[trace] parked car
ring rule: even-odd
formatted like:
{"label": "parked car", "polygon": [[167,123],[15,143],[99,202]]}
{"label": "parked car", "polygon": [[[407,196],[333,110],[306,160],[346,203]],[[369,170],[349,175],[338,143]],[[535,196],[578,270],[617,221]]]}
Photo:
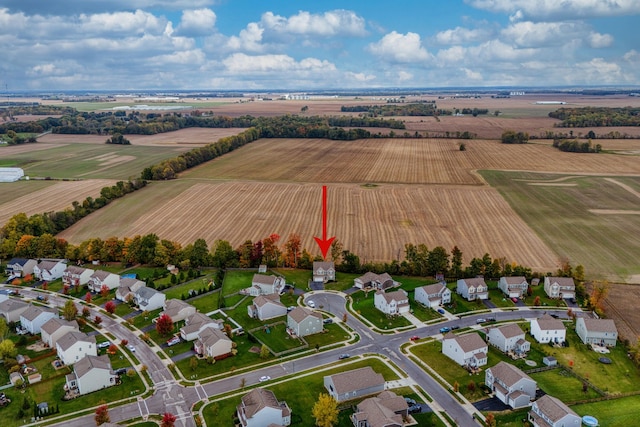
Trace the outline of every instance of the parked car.
{"label": "parked car", "polygon": [[404,399],[408,405],[416,405],[417,402],[413,399],[408,397],[404,397]]}
{"label": "parked car", "polygon": [[305,303],[311,308],[315,308],[315,302],[313,300],[309,300]]}
{"label": "parked car", "polygon": [[333,323],[333,319],[329,318],[325,319],[323,321],[324,324],[331,324]]}
{"label": "parked car", "polygon": [[39,301],[44,301],[47,299],[44,296],[40,295],[38,295],[36,299]]}
{"label": "parked car", "polygon": [[518,298],[517,297],[513,297],[511,298],[512,302],[516,303],[518,302]]}
{"label": "parked car", "polygon": [[420,339],[420,337],[416,335],[415,335],[411,337],[410,338],[411,341],[416,341]]}
{"label": "parked car", "polygon": [[136,349],[135,348],[132,344],[127,344],[127,346],[126,346],[130,351],[135,353]]}
{"label": "parked car", "polygon": [[180,343],[181,341],[180,337],[179,336],[175,336],[173,337],[167,341],[167,345],[170,346],[172,346]]}
{"label": "parked car", "polygon": [[347,353],[343,353],[345,354],[340,354],[339,357],[340,360],[346,359],[350,357],[351,356]]}
{"label": "parked car", "polygon": [[458,325],[454,325],[449,328],[452,330],[456,330],[460,328],[460,326]]}
{"label": "parked car", "polygon": [[261,376],[259,379],[260,382],[265,382],[270,380],[272,378],[269,376]]}
{"label": "parked car", "polygon": [[445,314],[445,313],[444,309],[440,308],[439,309],[438,307],[437,312],[443,315]]}
{"label": "parked car", "polygon": [[287,312],[289,312],[295,309],[295,308],[294,306],[290,306],[288,307],[287,308]]}
{"label": "parked car", "polygon": [[111,342],[110,341],[106,341],[97,344],[97,348],[101,348],[100,349],[104,348],[108,348],[111,344]]}
{"label": "parked car", "polygon": [[416,404],[409,406],[408,411],[410,413],[418,413],[422,411],[422,408],[420,404]]}
{"label": "parked car", "polygon": [[446,333],[450,331],[452,329],[449,327],[443,327],[439,329],[440,333]]}
{"label": "parked car", "polygon": [[478,318],[476,321],[476,323],[480,324],[481,323],[487,322],[487,319],[483,318]]}
{"label": "parked car", "polygon": [[487,321],[490,322],[494,322],[496,321],[496,317],[487,317]]}

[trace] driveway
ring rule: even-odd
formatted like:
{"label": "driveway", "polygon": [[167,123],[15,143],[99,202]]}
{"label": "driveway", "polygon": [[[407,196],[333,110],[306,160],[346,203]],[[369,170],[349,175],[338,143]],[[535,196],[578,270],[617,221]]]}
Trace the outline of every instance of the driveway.
{"label": "driveway", "polygon": [[578,308],[579,306],[575,300],[576,299],[571,299],[565,298],[564,301],[567,306],[567,307],[574,308]]}
{"label": "driveway", "polygon": [[485,306],[490,309],[497,308],[497,307],[494,303],[487,299],[483,299],[485,300],[482,300]]}
{"label": "driveway", "polygon": [[499,411],[497,412],[504,411],[512,409],[507,405],[502,402],[496,397],[492,397],[473,403],[473,406],[480,411]]}
{"label": "driveway", "polygon": [[324,290],[324,283],[322,282],[311,282],[310,285],[310,289],[313,291],[320,291]]}

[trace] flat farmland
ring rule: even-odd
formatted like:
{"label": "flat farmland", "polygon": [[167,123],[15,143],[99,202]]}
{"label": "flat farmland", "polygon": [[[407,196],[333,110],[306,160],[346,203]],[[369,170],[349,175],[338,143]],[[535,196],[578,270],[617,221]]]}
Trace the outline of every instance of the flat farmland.
{"label": "flat farmland", "polygon": [[[547,144],[506,145],[494,140],[411,139],[368,139],[353,141],[333,141],[321,139],[262,139],[215,160],[199,166],[183,174],[184,178],[234,179],[266,181],[381,183],[444,184],[470,184],[479,185],[485,183],[474,171],[483,169],[540,171],[544,172],[604,174],[640,174],[640,162],[638,157],[607,154],[592,155],[561,152]],[[466,146],[466,151],[460,151],[458,145],[463,142]]]}
{"label": "flat farmland", "polygon": [[589,278],[604,278],[614,281],[640,283],[640,238],[640,176],[615,177],[542,174],[516,172],[482,171],[483,177],[503,195],[505,199],[518,214],[559,256],[569,259],[573,265],[582,264]]}
{"label": "flat farmland", "polygon": [[[449,250],[457,244],[467,257],[480,256],[486,252],[545,271],[556,266],[559,261],[553,253],[512,210],[495,190],[485,186],[441,186],[385,185],[371,188],[353,184],[335,184],[328,188],[328,233],[335,236],[364,260],[389,260],[403,256],[404,243],[426,243],[429,248],[441,245]],[[321,235],[321,183],[302,184],[253,182],[198,182],[194,180],[180,180],[171,182],[154,183],[133,196],[145,200],[144,206],[126,201],[131,195],[115,202],[63,232],[60,236],[76,244],[90,237],[130,236],[155,232],[162,238],[186,244],[203,237],[210,246],[217,239],[228,240],[235,248],[247,239],[259,240],[275,232],[286,238],[291,233],[300,233],[304,247],[314,254],[319,254],[312,237]]]}
{"label": "flat farmland", "polygon": [[[13,215],[24,212],[29,215],[51,211],[60,211],[72,207],[72,201],[82,202],[87,197],[100,197],[100,191],[103,187],[113,185],[117,181],[94,179],[81,181],[24,181],[13,183],[0,183],[0,224],[5,224]],[[9,193],[14,197],[8,198]]]}

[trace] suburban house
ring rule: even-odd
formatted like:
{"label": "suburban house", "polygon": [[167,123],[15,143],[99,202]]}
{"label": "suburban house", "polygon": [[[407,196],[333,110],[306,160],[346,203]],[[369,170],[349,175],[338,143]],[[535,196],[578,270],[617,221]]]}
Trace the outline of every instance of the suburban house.
{"label": "suburban house", "polygon": [[522,355],[530,351],[530,343],[525,338],[525,332],[516,324],[514,323],[488,329],[487,337],[488,343],[496,347],[501,351],[505,353],[514,353],[517,355]]}
{"label": "suburban house", "polygon": [[581,317],[578,317],[576,321],[576,332],[584,344],[591,344],[610,347],[616,346],[618,335],[617,329],[613,320],[614,319],[597,319]]}
{"label": "suburban house", "polygon": [[334,262],[323,262],[314,261],[313,264],[313,281],[316,282],[326,283],[330,281],[335,281],[335,267]]}
{"label": "suburban house", "polygon": [[397,315],[409,312],[410,310],[408,294],[403,289],[395,291],[389,292],[388,293],[381,290],[376,291],[374,298],[374,306],[379,310],[388,315]]}
{"label": "suburban house", "polygon": [[254,274],[252,281],[252,286],[241,291],[244,294],[253,296],[275,294],[280,294],[284,290],[285,282],[284,277],[259,274]]}
{"label": "suburban house", "polygon": [[480,299],[488,299],[488,287],[482,277],[475,278],[459,279],[457,282],[457,286],[456,290],[458,294],[469,301]]}
{"label": "suburban house", "polygon": [[108,355],[96,356],[89,355],[81,359],[73,366],[74,372],[66,376],[65,390],[73,391],[81,395],[93,392],[108,387],[115,385],[117,380],[117,375],[113,372]]}
{"label": "suburban house", "polygon": [[57,355],[64,364],[69,365],[73,364],[88,355],[97,356],[97,349],[95,336],[90,336],[84,333],[76,331],[68,332],[56,341],[56,347]]}
{"label": "suburban house", "polygon": [[194,349],[197,354],[203,357],[211,357],[215,359],[220,359],[226,357],[232,353],[232,342],[225,333],[218,329],[212,328],[205,328],[197,334],[197,338],[194,344]]}
{"label": "suburban house", "polygon": [[5,272],[8,277],[23,277],[30,274],[33,274],[34,267],[37,265],[37,261],[33,259],[17,258],[12,258],[8,263]]}
{"label": "suburban house", "polygon": [[532,423],[533,427],[580,427],[582,424],[582,418],[560,400],[550,395],[544,395],[532,404],[531,410],[528,413],[528,420]]}
{"label": "suburban house", "polygon": [[127,302],[135,299],[135,295],[138,290],[143,287],[146,286],[145,282],[134,278],[126,277],[120,277],[119,284],[118,288],[116,289],[115,298],[120,301]]}
{"label": "suburban house", "polygon": [[39,261],[33,270],[33,274],[37,279],[49,282],[61,278],[63,274],[67,267],[66,260],[58,260],[44,259]]}
{"label": "suburban house", "polygon": [[198,334],[203,330],[208,328],[221,330],[223,326],[221,320],[214,320],[202,313],[197,312],[185,318],[185,325],[180,330],[181,337],[186,341],[192,341],[198,338]]}
{"label": "suburban house", "polygon": [[560,344],[564,342],[566,338],[566,329],[562,321],[546,314],[538,319],[532,319],[530,322],[530,334],[540,343],[547,343],[551,342]]}
{"label": "suburban house", "polygon": [[22,328],[33,334],[40,334],[42,325],[52,318],[54,317],[58,317],[58,310],[53,308],[38,306],[34,305],[30,305],[21,313],[19,318]]}
{"label": "suburban house", "polygon": [[503,361],[492,367],[485,370],[485,383],[500,401],[514,409],[528,406],[536,396],[537,384],[534,380],[515,366]]}
{"label": "suburban house", "polygon": [[44,343],[51,348],[55,348],[57,340],[59,339],[68,332],[75,331],[79,331],[79,325],[75,320],[71,321],[67,321],[59,318],[60,317],[54,317],[45,322],[41,327],[41,338]]}
{"label": "suburban house", "polygon": [[0,302],[0,314],[6,319],[7,323],[16,322],[20,321],[20,315],[31,306],[29,304],[23,301],[16,299],[12,299],[10,298]]}
{"label": "suburban house", "polygon": [[94,273],[94,270],[81,267],[77,266],[67,266],[62,275],[62,280],[63,284],[73,287],[77,285],[82,286],[88,283],[91,277]]}
{"label": "suburban house", "polygon": [[258,387],[252,390],[241,398],[241,403],[237,407],[237,415],[241,426],[247,427],[287,426],[291,424],[291,411],[285,401],[278,401],[275,395],[272,391]]}
{"label": "suburban house", "polygon": [[88,283],[88,287],[90,291],[99,292],[104,284],[111,290],[112,290],[118,287],[120,283],[120,276],[116,274],[101,270],[96,270],[91,276]]}
{"label": "suburban house", "polygon": [[141,309],[145,311],[152,311],[163,307],[167,295],[150,287],[142,286],[135,292],[134,297],[135,304]]}
{"label": "suburban house", "polygon": [[442,348],[442,353],[455,361],[458,365],[476,368],[487,364],[488,346],[477,332],[458,336],[450,332],[443,337]]}
{"label": "suburban house", "polygon": [[544,289],[546,294],[551,298],[558,298],[562,299],[569,298],[567,299],[575,298],[575,285],[574,281],[572,277],[551,277],[549,276],[544,278]]}
{"label": "suburban house", "polygon": [[528,286],[528,282],[524,276],[513,276],[511,277],[502,277],[499,279],[498,286],[501,291],[509,298],[521,298],[527,294]]}
{"label": "suburban house", "polygon": [[289,332],[296,336],[301,337],[317,333],[323,331],[323,319],[321,314],[305,307],[297,307],[288,313],[287,318],[287,325]]}
{"label": "suburban house", "polygon": [[416,301],[427,307],[432,308],[451,303],[451,290],[447,288],[446,283],[440,283],[428,285],[416,288],[414,296]]}
{"label": "suburban house", "polygon": [[328,392],[336,401],[341,402],[367,396],[384,391],[385,385],[384,377],[380,374],[375,372],[371,367],[364,367],[328,376],[324,376],[324,387]]}
{"label": "suburban house", "polygon": [[368,272],[364,274],[364,275],[354,279],[354,286],[361,289],[370,289],[385,290],[389,288],[394,287],[400,286],[399,282],[393,280],[393,279],[388,273],[378,274],[372,272]]}
{"label": "suburban house", "polygon": [[279,294],[270,294],[268,295],[260,295],[254,298],[253,303],[247,306],[248,313],[249,317],[256,318],[262,321],[273,318],[283,316],[287,314],[287,308],[281,303]]}
{"label": "suburban house", "polygon": [[408,405],[404,398],[391,391],[384,391],[377,396],[365,399],[357,405],[354,413],[351,417],[354,427],[402,427],[404,424],[402,419],[408,415]]}
{"label": "suburban house", "polygon": [[163,311],[160,315],[164,315],[165,314],[171,318],[174,323],[185,320],[188,317],[196,313],[196,308],[190,304],[178,299],[170,299],[165,301]]}

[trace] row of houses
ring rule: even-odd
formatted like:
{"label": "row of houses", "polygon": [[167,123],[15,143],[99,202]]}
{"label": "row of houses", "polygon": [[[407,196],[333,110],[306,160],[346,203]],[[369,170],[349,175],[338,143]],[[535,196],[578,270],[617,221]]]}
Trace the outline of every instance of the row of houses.
{"label": "row of houses", "polygon": [[268,295],[259,295],[255,297],[252,304],[247,307],[249,317],[264,321],[287,315],[287,328],[290,334],[294,336],[301,337],[318,333],[323,331],[323,318],[320,313],[305,307],[297,307],[289,309],[282,304],[279,294],[272,294]]}
{"label": "row of houses", "polygon": [[[575,284],[573,278],[569,277],[558,277],[548,276],[544,278],[544,288],[545,292],[549,298],[558,299],[570,299],[575,298]],[[469,301],[488,299],[488,286],[482,277],[459,279],[456,285],[456,292]],[[524,276],[514,276],[510,277],[501,277],[498,282],[498,287],[507,298],[521,298],[527,295],[529,284]]]}

